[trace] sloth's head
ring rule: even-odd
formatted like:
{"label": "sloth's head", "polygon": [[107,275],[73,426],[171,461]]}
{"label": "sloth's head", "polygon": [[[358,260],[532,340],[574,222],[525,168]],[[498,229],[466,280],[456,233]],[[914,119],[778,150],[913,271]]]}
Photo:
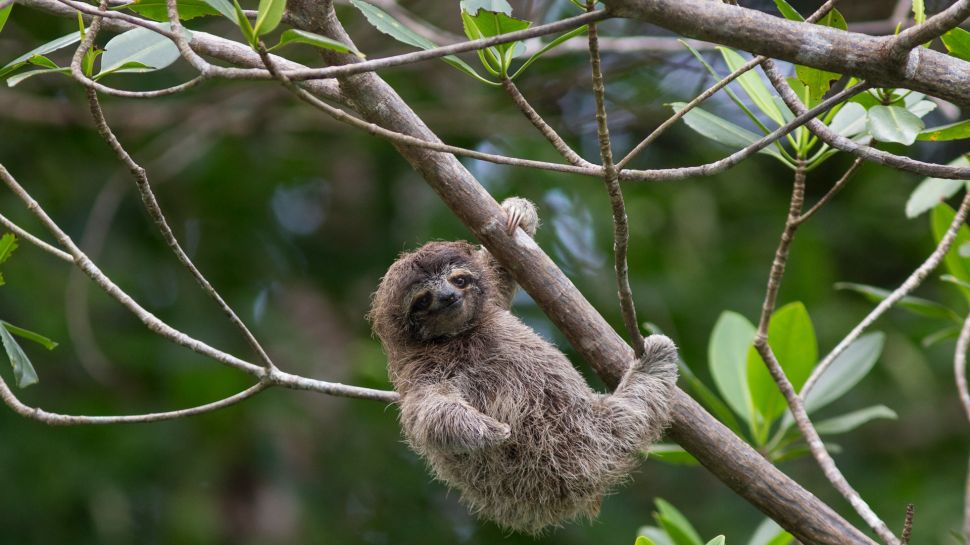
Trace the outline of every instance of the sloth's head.
{"label": "sloth's head", "polygon": [[425,343],[457,337],[474,329],[480,322],[492,284],[491,272],[482,264],[475,247],[468,243],[460,242],[431,242],[412,252],[402,254],[386,273],[374,295],[369,316],[375,331],[385,344],[409,343]]}

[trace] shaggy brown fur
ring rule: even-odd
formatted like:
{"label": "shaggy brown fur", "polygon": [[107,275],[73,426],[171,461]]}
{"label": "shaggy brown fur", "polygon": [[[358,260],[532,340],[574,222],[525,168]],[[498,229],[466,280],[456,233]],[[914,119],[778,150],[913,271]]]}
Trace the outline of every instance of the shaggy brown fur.
{"label": "shaggy brown fur", "polygon": [[[489,253],[466,242],[431,242],[415,251],[403,254],[388,270],[374,296],[370,318],[388,356],[390,377],[400,395],[400,421],[410,447],[425,458],[438,478],[461,491],[461,498],[476,514],[511,529],[533,533],[579,516],[595,517],[603,495],[627,477],[637,464],[639,451],[658,439],[668,420],[670,391],[676,380],[676,347],[667,337],[656,335],[647,338],[644,358],[634,362],[612,396],[594,393],[564,355],[508,311],[515,284]],[[509,199],[502,206],[521,217],[521,226],[532,236],[538,222],[534,206],[523,199]]]}

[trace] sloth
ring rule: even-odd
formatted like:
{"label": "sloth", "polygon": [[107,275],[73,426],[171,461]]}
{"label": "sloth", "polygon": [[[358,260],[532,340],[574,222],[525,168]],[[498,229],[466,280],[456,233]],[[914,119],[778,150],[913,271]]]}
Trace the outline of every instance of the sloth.
{"label": "sloth", "polygon": [[[436,478],[460,491],[460,499],[474,513],[507,529],[534,534],[572,519],[596,517],[603,495],[629,478],[641,451],[657,440],[669,421],[669,399],[677,377],[676,346],[665,336],[653,335],[646,338],[643,356],[632,363],[613,394],[594,393],[564,354],[509,312],[516,285],[509,272],[484,249],[462,241],[434,241],[401,256],[388,269],[374,295],[368,317],[388,356],[389,376],[399,396],[400,422],[408,446],[426,460]],[[509,234],[520,227],[531,237],[539,225],[535,205],[515,196],[503,202]]]}

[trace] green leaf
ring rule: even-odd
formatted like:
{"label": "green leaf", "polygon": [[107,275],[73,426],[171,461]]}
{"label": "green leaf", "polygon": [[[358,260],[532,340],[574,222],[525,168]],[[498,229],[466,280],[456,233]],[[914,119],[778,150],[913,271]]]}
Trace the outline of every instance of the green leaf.
{"label": "green leaf", "polygon": [[[760,140],[759,136],[752,132],[706,111],[701,108],[694,108],[684,115],[683,120],[690,128],[710,139],[734,148],[744,148]],[[783,160],[776,148],[769,146],[759,151],[760,152],[777,158]],[[682,102],[675,102],[670,105],[676,113],[682,110],[687,104]]]}
{"label": "green leaf", "polygon": [[511,16],[512,12],[512,6],[505,0],[462,0],[460,3],[460,9],[465,12],[471,15],[475,15],[481,10],[500,13]]}
{"label": "green leaf", "polygon": [[[147,72],[164,68],[172,64],[179,58],[180,54],[175,44],[168,38],[163,35],[148,29],[139,27],[125,32],[112,38],[105,46],[105,52],[101,59],[101,73],[109,73],[124,69],[129,72]],[[129,63],[139,63],[146,68],[135,68]],[[190,39],[191,35],[185,30],[185,39]],[[167,23],[160,26],[168,28]],[[123,68],[127,64],[129,68]]]}
{"label": "green leaf", "polygon": [[926,18],[925,6],[923,0],[912,0],[912,9],[914,16],[914,20],[917,25],[925,22]]}
{"label": "green leaf", "polygon": [[935,344],[945,340],[958,338],[961,328],[960,326],[950,326],[930,334],[922,338],[920,344],[925,348],[929,348]]}
{"label": "green leaf", "polygon": [[[905,296],[896,304],[918,315],[933,318],[940,318],[957,321],[961,320],[955,311],[935,301],[912,296]],[[892,293],[888,290],[863,284],[844,282],[835,283],[835,288],[853,291],[863,295],[869,301],[878,303],[887,298]]]}
{"label": "green leaf", "polygon": [[[811,450],[806,446],[798,446],[798,447],[779,453],[772,453],[771,461],[777,464],[786,461],[809,455]],[[832,443],[822,443],[825,450],[831,454],[837,454],[843,451],[840,445]]]}
{"label": "green leaf", "polygon": [[[417,34],[394,19],[381,9],[362,0],[350,0],[352,4],[362,13],[370,24],[379,31],[403,43],[425,50],[435,48],[436,44]],[[492,85],[499,85],[498,83],[488,80],[479,75],[476,70],[459,58],[454,55],[443,57],[443,61],[472,77],[484,83]]]}
{"label": "green leaf", "polygon": [[27,79],[39,75],[52,73],[69,74],[71,69],[65,68],[51,69],[45,68],[43,69],[39,69],[26,71],[7,78],[7,83],[8,87],[13,87]]}
{"label": "green leaf", "polygon": [[[781,111],[773,99],[773,96],[755,70],[749,70],[736,79],[755,105],[766,115],[780,125],[786,124]],[[721,46],[717,48],[720,52],[728,68],[733,72],[742,66],[746,61],[740,54],[729,48]]]}
{"label": "green leaf", "polygon": [[679,465],[688,465],[695,466],[700,464],[693,456],[678,445],[667,443],[658,443],[653,445],[649,449],[648,456],[667,463]]}
{"label": "green leaf", "polygon": [[756,529],[752,537],[749,541],[747,545],[786,545],[792,541],[793,537],[770,518],[766,518]]}
{"label": "green leaf", "polygon": [[[168,22],[167,0],[136,0],[124,7],[154,21]],[[179,20],[188,20],[199,17],[211,15],[218,15],[223,13],[205,0],[177,0]],[[229,7],[229,15],[233,14],[231,6],[223,0],[224,5]]]}
{"label": "green leaf", "polygon": [[6,262],[18,246],[16,237],[11,233],[6,233],[0,237],[0,264]]}
{"label": "green leaf", "polygon": [[566,41],[576,36],[587,33],[588,25],[584,25],[575,29],[556,38],[544,46],[526,60],[509,78],[514,79],[524,71],[531,64],[544,54]]}
{"label": "green leaf", "polygon": [[235,21],[240,30],[247,42],[255,49],[258,45],[258,41],[252,25],[245,14],[238,2],[238,0],[232,0],[235,14]]}
{"label": "green leaf", "polygon": [[[958,249],[964,244],[970,241],[970,230],[964,222],[959,228],[954,243],[944,257],[944,263],[948,272],[961,282],[965,284],[970,284],[970,264],[966,258],[960,256]],[[941,203],[932,209],[930,216],[931,227],[935,242],[939,243],[955,216],[955,211],[945,203]],[[958,284],[958,288],[970,302],[970,288]]]}
{"label": "green leaf", "polygon": [[155,70],[155,68],[136,61],[130,61],[106,71],[100,72],[94,76],[93,80],[98,81],[107,76],[112,74],[123,73],[136,73],[149,72]]}
{"label": "green leaf", "polygon": [[228,19],[235,22],[236,18],[235,8],[233,6],[228,0],[202,0]]}
{"label": "green leaf", "polygon": [[[817,343],[813,325],[806,309],[801,302],[793,302],[777,310],[772,316],[768,331],[768,343],[794,388],[797,392],[807,379],[817,360]],[[765,422],[770,422],[783,414],[787,406],[786,402],[756,349],[752,345],[747,354],[747,378],[754,408],[763,418]]]}
{"label": "green leaf", "polygon": [[786,0],[775,0],[775,5],[783,16],[787,19],[803,23],[804,19]]}
{"label": "green leaf", "polygon": [[429,40],[421,36],[397,21],[388,14],[379,8],[362,0],[351,0],[351,2],[365,17],[372,26],[379,31],[403,43],[422,49],[431,49],[438,46]]}
{"label": "green leaf", "polygon": [[11,3],[4,8],[0,9],[0,32],[3,29],[8,19],[14,5]]}
{"label": "green leaf", "polygon": [[[460,12],[466,35],[470,39],[475,39],[492,37],[507,33],[526,29],[531,26],[531,22],[510,17],[506,14],[483,10],[479,10],[475,16],[464,11]],[[516,48],[519,42],[511,42],[490,47],[483,51],[486,58],[497,63],[497,71],[503,74],[507,72]],[[483,63],[488,67],[489,63],[483,59]]]}
{"label": "green leaf", "polygon": [[58,343],[38,333],[16,326],[5,321],[0,320],[0,324],[13,334],[21,337],[41,345],[49,350],[53,350],[58,344]]}
{"label": "green leaf", "polygon": [[54,69],[61,68],[57,64],[45,56],[41,55],[33,55],[27,62],[31,64],[45,68],[50,68]]}
{"label": "green leaf", "polygon": [[815,423],[816,431],[821,435],[834,435],[849,432],[870,421],[878,418],[893,419],[897,419],[897,414],[886,406],[882,405],[876,405]]}
{"label": "green leaf", "polygon": [[947,49],[950,55],[961,59],[965,61],[970,61],[970,32],[958,27],[956,27],[945,33],[940,37],[944,45]]}
{"label": "green leaf", "polygon": [[286,0],[260,0],[258,8],[257,17],[254,27],[254,35],[261,36],[270,33],[278,26],[282,18],[286,4]]}
{"label": "green leaf", "polygon": [[865,108],[859,104],[850,102],[843,105],[831,120],[829,127],[840,135],[848,138],[852,138],[867,131],[867,117]]}
{"label": "green leaf", "polygon": [[653,526],[643,526],[638,531],[638,537],[645,537],[656,545],[676,545],[663,529]]}
{"label": "green leaf", "polygon": [[875,364],[881,354],[884,345],[885,335],[880,332],[874,332],[862,336],[848,346],[820,377],[805,399],[806,412],[811,413],[834,401],[842,396],[866,376]]}
{"label": "green leaf", "polygon": [[893,142],[909,145],[915,142],[917,135],[923,130],[924,125],[921,119],[903,107],[878,105],[868,109],[868,130],[877,141],[886,142]]}
{"label": "green leaf", "polygon": [[0,69],[0,78],[6,77],[10,73],[18,69],[27,63],[27,61],[36,55],[44,55],[71,45],[80,41],[81,37],[79,32],[75,31],[44,44],[14,59]]}
{"label": "green leaf", "polygon": [[20,388],[24,388],[40,381],[29,359],[6,327],[0,327],[0,339],[11,363],[16,381]]}
{"label": "green leaf", "polygon": [[719,535],[714,538],[709,541],[708,541],[706,545],[724,545],[725,541],[725,536],[723,535]]}
{"label": "green leaf", "polygon": [[677,545],[703,545],[702,539],[686,517],[670,503],[661,498],[656,498],[655,503],[658,509],[657,518],[661,525],[673,539]]}
{"label": "green leaf", "polygon": [[715,383],[722,396],[731,408],[747,422],[753,422],[751,393],[748,386],[746,361],[749,348],[754,339],[757,328],[741,315],[730,311],[724,311],[719,317],[713,329],[709,343],[708,352],[710,370]]}
{"label": "green leaf", "polygon": [[635,542],[635,545],[656,545],[656,543],[647,537],[640,535],[642,536],[638,536]]}
{"label": "green leaf", "polygon": [[[913,218],[935,207],[958,192],[968,182],[961,180],[956,180],[936,178],[925,178],[917,187],[909,197],[905,209],[907,217]],[[970,166],[970,162],[966,155],[961,155],[947,165],[963,167]]]}
{"label": "green leaf", "polygon": [[269,50],[274,50],[288,44],[296,43],[312,45],[319,48],[332,50],[342,53],[351,53],[361,58],[365,58],[365,55],[356,49],[341,42],[316,34],[302,30],[292,29],[288,29],[281,34],[279,43]]}
{"label": "green leaf", "polygon": [[965,139],[970,138],[970,119],[942,126],[928,128],[919,133],[916,139],[927,141],[947,141]]}

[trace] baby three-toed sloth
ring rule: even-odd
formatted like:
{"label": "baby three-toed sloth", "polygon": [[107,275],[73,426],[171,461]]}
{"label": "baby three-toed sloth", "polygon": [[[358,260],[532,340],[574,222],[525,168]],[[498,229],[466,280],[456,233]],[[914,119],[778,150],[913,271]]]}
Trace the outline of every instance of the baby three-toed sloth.
{"label": "baby three-toed sloth", "polygon": [[[388,270],[375,294],[369,318],[388,355],[390,378],[400,395],[400,421],[409,446],[426,459],[437,477],[460,491],[462,500],[477,514],[507,528],[533,533],[578,516],[595,517],[603,496],[613,486],[625,480],[637,463],[639,451],[658,439],[668,421],[670,392],[676,380],[676,347],[667,337],[656,335],[647,338],[644,357],[634,362],[612,395],[594,393],[564,355],[509,312],[515,284],[509,273],[485,250],[464,242],[436,241],[401,256]],[[513,197],[503,203],[511,233],[519,225],[532,237],[539,221],[533,203]]]}

